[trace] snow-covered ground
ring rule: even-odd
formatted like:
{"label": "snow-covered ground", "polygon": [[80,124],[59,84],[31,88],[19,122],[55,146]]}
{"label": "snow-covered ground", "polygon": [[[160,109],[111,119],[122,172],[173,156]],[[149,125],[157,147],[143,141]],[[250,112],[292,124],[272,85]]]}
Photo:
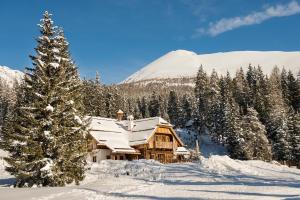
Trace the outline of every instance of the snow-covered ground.
{"label": "snow-covered ground", "polygon": [[119,199],[150,199],[154,200],[163,199],[167,200],[200,199],[287,199],[291,200],[300,199],[300,170],[277,164],[273,164],[260,161],[243,161],[233,160],[226,156],[213,155],[209,158],[202,158],[199,163],[180,163],[163,165],[155,161],[147,160],[131,161],[104,161],[99,164],[91,164],[85,180],[78,186],[72,186],[52,188],[48,187],[40,188],[11,188],[3,185],[11,178],[1,170],[0,183],[3,187],[0,188],[0,199],[10,199],[8,200],[20,199],[24,200],[29,199],[35,200],[40,199],[45,200],[56,199],[65,200],[78,199],[82,200]]}
{"label": "snow-covered ground", "polygon": [[187,129],[182,129],[178,128],[177,130],[176,128],[176,132],[186,146],[190,149],[194,149],[195,147],[196,140],[198,140],[200,149],[201,155],[207,158],[211,156],[212,155],[225,155],[228,153],[227,152],[226,148],[222,145],[217,144],[212,141],[210,136],[206,134],[205,134],[198,136],[198,134],[197,133]]}

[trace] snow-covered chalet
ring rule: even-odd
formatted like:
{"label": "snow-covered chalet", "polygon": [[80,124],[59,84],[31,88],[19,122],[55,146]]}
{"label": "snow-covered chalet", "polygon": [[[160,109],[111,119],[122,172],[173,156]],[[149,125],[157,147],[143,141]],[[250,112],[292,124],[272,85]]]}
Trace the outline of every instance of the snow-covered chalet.
{"label": "snow-covered chalet", "polygon": [[160,117],[156,117],[134,120],[132,116],[128,116],[127,120],[123,120],[123,112],[119,109],[116,119],[97,117],[91,117],[89,139],[90,141],[88,150],[89,148],[88,160],[92,162],[98,162],[105,159],[120,160],[149,159],[154,159],[164,163],[176,162],[176,161],[181,160],[189,155],[189,151],[186,150],[183,143],[177,135],[170,123]]}

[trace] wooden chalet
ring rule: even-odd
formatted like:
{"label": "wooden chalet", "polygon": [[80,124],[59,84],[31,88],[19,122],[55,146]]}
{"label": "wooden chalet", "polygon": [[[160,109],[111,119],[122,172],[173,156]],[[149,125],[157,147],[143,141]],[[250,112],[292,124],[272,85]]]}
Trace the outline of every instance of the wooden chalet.
{"label": "wooden chalet", "polygon": [[93,162],[98,162],[105,159],[121,160],[146,159],[154,159],[163,163],[167,163],[179,161],[189,156],[189,152],[184,147],[184,145],[172,127],[172,125],[160,117],[156,117],[134,120],[132,116],[129,116],[127,120],[122,120],[123,112],[119,111],[117,115],[117,119],[95,117],[91,117],[89,153],[88,159]]}

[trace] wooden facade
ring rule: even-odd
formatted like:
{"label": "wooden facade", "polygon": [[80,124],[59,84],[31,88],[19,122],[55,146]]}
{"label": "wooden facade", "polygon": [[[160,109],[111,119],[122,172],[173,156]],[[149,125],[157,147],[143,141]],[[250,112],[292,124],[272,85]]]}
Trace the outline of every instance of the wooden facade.
{"label": "wooden facade", "polygon": [[176,135],[172,127],[166,126],[161,126],[157,127],[153,135],[149,138],[148,137],[148,141],[146,144],[134,146],[134,148],[138,149],[141,153],[139,156],[139,159],[153,159],[158,161],[162,163],[167,163],[176,162],[177,160],[177,156],[176,158],[175,152],[177,148],[183,145],[179,138]]}

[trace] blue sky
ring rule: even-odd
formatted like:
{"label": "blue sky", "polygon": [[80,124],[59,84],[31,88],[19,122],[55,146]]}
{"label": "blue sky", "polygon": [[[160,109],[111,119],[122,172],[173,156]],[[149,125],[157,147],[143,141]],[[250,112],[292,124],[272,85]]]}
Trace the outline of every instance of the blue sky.
{"label": "blue sky", "polygon": [[150,62],[170,51],[178,49],[190,50],[199,53],[208,53],[224,51],[247,50],[267,50],[300,51],[300,0],[294,0],[164,0],[25,0],[0,0],[0,65],[4,65],[21,70],[26,66],[30,66],[31,62],[28,55],[34,53],[33,49],[36,45],[35,39],[39,34],[37,25],[45,9],[53,14],[53,19],[55,24],[64,28],[66,36],[69,41],[72,55],[78,66],[82,77],[94,78],[96,70],[100,72],[104,83],[116,83],[121,81],[129,75]]}

